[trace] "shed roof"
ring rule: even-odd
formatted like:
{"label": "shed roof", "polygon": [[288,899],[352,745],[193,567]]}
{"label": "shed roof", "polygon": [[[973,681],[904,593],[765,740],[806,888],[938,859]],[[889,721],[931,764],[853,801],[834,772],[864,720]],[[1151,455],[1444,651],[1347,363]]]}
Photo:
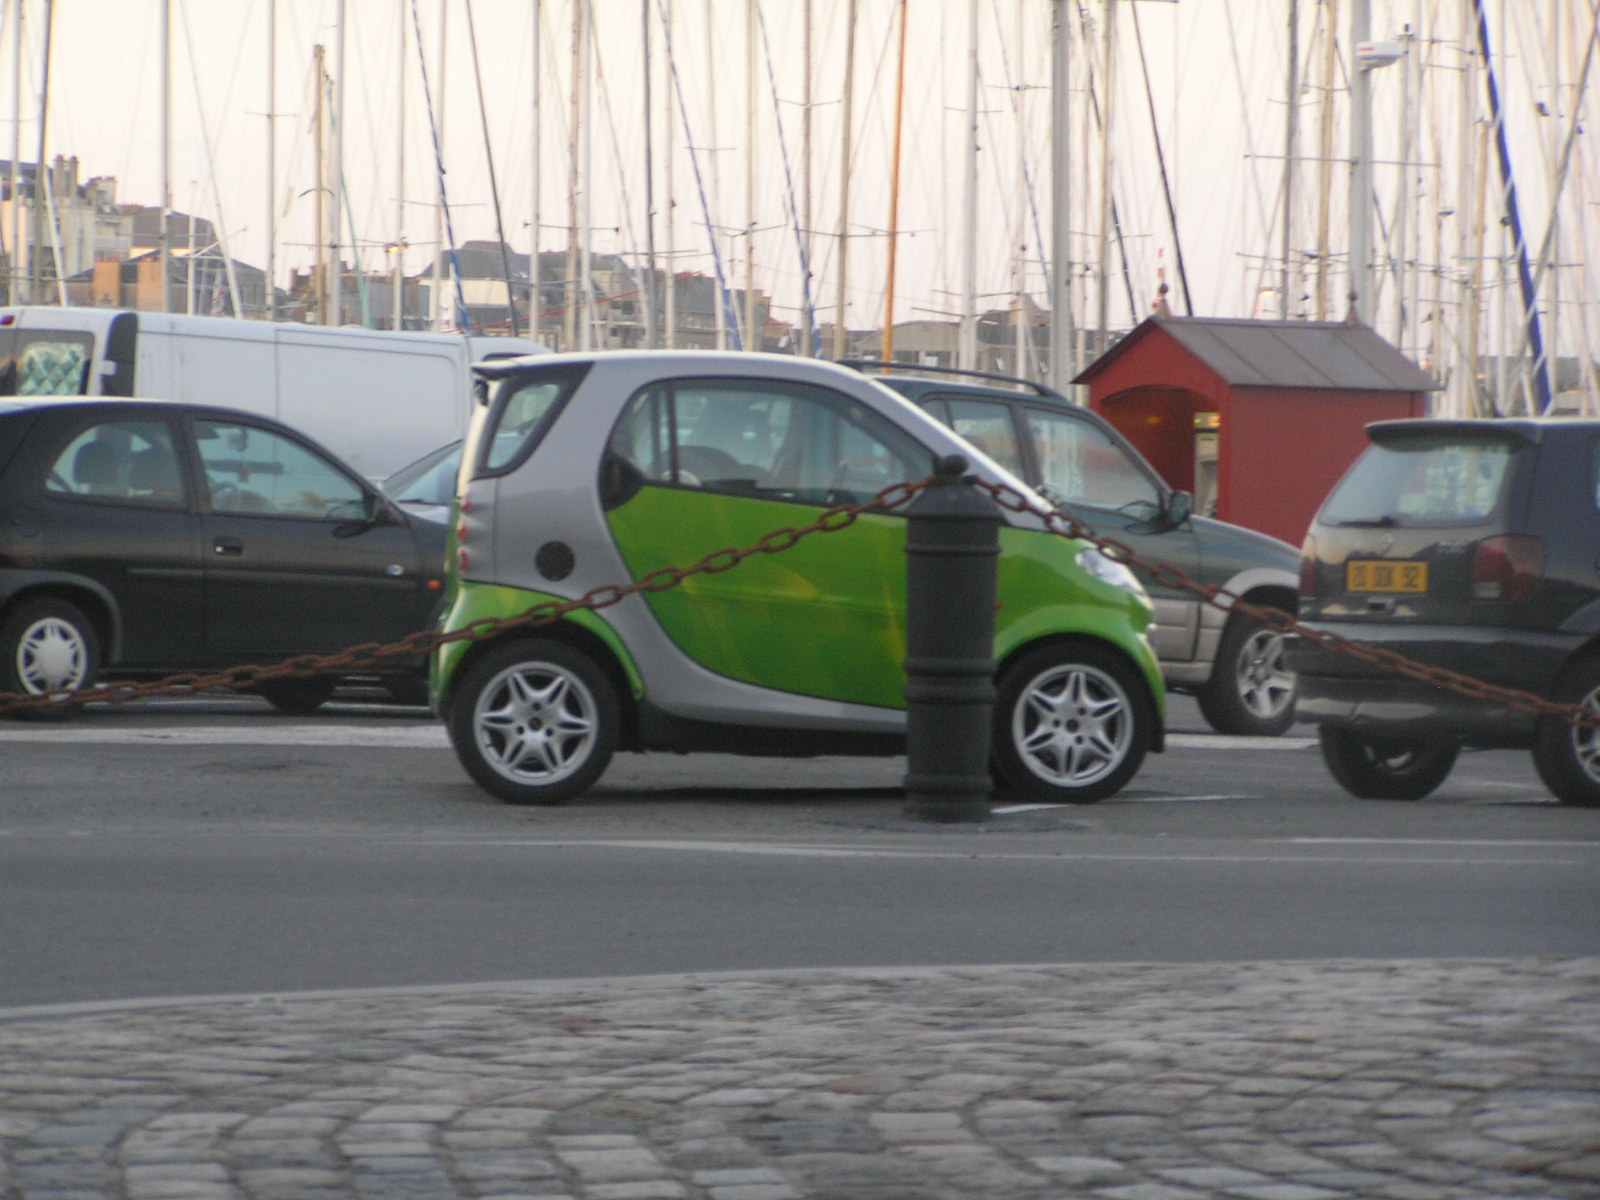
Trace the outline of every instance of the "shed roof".
{"label": "shed roof", "polygon": [[1398,391],[1435,391],[1442,385],[1367,326],[1350,322],[1281,321],[1151,316],[1113,347],[1083,371],[1073,382],[1086,384],[1155,329],[1163,330],[1231,386]]}

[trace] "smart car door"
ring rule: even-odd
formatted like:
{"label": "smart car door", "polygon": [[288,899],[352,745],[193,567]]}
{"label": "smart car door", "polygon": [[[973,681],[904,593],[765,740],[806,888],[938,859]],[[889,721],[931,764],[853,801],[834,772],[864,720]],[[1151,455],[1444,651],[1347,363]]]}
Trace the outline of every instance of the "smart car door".
{"label": "smart car door", "polygon": [[361,643],[394,641],[420,627],[419,600],[428,580],[410,524],[347,470],[312,448],[275,430],[240,420],[205,418],[191,422],[208,496],[205,528],[207,648],[213,660],[245,661],[305,653],[328,653]]}
{"label": "smart car door", "polygon": [[[634,578],[662,567],[693,564],[716,550],[752,545],[769,532],[811,524],[829,506],[863,502],[891,483],[924,478],[932,456],[915,441],[859,402],[816,385],[743,379],[677,379],[647,388],[631,398],[611,439],[602,471],[602,498],[616,543]],[[700,666],[741,682],[821,698],[884,706],[903,704],[905,521],[898,515],[868,513],[843,531],[812,535],[780,553],[755,555],[730,571],[692,576],[672,590],[646,595],[651,610],[675,645]]]}

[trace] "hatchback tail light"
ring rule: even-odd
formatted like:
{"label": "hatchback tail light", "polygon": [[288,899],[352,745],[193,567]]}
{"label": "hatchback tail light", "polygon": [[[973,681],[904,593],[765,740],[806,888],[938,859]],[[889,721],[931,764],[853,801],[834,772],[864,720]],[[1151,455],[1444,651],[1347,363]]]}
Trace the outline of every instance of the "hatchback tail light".
{"label": "hatchback tail light", "polygon": [[1318,594],[1318,560],[1316,544],[1314,538],[1308,536],[1304,541],[1299,568],[1299,593],[1303,599],[1315,599]]}
{"label": "hatchback tail light", "polygon": [[1474,599],[1507,602],[1518,602],[1526,599],[1543,573],[1544,548],[1541,539],[1522,535],[1504,535],[1483,540],[1475,549],[1472,565],[1472,593]]}

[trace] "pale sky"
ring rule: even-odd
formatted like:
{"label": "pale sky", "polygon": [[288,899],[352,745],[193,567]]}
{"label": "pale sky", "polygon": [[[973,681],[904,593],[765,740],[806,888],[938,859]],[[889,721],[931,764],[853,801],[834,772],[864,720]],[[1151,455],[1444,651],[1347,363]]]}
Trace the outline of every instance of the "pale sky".
{"label": "pale sky", "polygon": [[[754,281],[793,320],[802,302],[797,226],[809,173],[813,299],[820,321],[832,321],[838,268],[845,0],[590,0],[595,32],[586,144],[594,250],[639,255],[646,249],[642,8],[650,9],[656,243],[678,269],[712,272],[710,223],[731,285],[743,286],[753,247]],[[1289,0],[1117,0],[1110,173],[1129,271],[1112,255],[1108,323],[1122,327],[1146,313],[1162,271],[1182,312],[1176,261],[1181,248],[1197,315],[1250,316],[1280,274]],[[369,270],[403,237],[408,273],[422,269],[434,252],[437,177],[413,21],[419,21],[457,241],[496,237],[478,84],[480,80],[507,241],[528,250],[534,150],[539,146],[541,249],[565,247],[572,162],[572,0],[471,0],[480,70],[475,70],[465,0],[344,0],[344,144],[348,224]],[[965,244],[976,241],[978,310],[1008,305],[1018,286],[1042,300],[1052,194],[1049,175],[1050,0],[978,0],[981,146],[974,234],[963,218],[970,0],[908,0],[895,319],[950,319],[961,307]],[[264,266],[269,207],[278,224],[277,281],[310,263],[315,172],[313,47],[324,46],[329,73],[339,74],[335,0],[171,0],[172,205],[215,220],[236,257]],[[1373,37],[1407,40],[1407,60],[1373,73],[1378,253],[1419,267],[1385,275],[1378,329],[1420,358],[1450,349],[1418,316],[1437,285],[1457,321],[1468,271],[1482,260],[1492,286],[1503,250],[1495,211],[1481,241],[1465,215],[1477,179],[1497,198],[1499,168],[1485,133],[1483,88],[1461,89],[1471,32],[1460,0],[1371,0]],[[161,203],[159,0],[55,0],[47,155],[77,155],[82,176],[115,175],[123,202]],[[1580,104],[1576,85],[1594,26],[1592,0],[1486,0],[1532,254],[1549,224],[1552,179],[1575,115],[1594,125],[1593,79]],[[1301,0],[1299,133],[1294,242],[1296,311],[1314,317],[1317,253],[1327,251],[1326,316],[1342,317],[1348,193],[1349,2],[1340,5],[1334,58],[1316,28],[1328,5]],[[897,69],[897,0],[858,0],[848,313],[852,327],[883,322]],[[1076,318],[1097,323],[1101,141],[1086,87],[1092,73],[1099,112],[1108,107],[1101,53],[1108,0],[1071,0],[1073,160],[1070,174]],[[1587,248],[1600,239],[1600,153],[1580,134],[1560,207],[1556,309],[1596,293]],[[19,156],[35,157],[44,0],[25,0]],[[812,10],[812,156],[803,155],[804,14]],[[754,95],[754,173],[748,172],[751,121],[745,47],[749,12],[761,15]],[[13,3],[6,0],[1,112],[13,113]],[[534,139],[533,13],[542,13],[539,139]],[[1181,236],[1172,237],[1156,153],[1158,133]],[[276,9],[276,87],[268,98],[267,15]],[[268,103],[275,113],[276,180],[267,180]],[[662,17],[669,12],[675,85],[669,98]],[[1565,314],[1567,353],[1582,353],[1577,313]],[[1329,65],[1336,83],[1330,122],[1321,119]],[[448,62],[440,67],[440,10],[448,10]],[[1393,304],[1397,287],[1411,300],[1405,325]]]}

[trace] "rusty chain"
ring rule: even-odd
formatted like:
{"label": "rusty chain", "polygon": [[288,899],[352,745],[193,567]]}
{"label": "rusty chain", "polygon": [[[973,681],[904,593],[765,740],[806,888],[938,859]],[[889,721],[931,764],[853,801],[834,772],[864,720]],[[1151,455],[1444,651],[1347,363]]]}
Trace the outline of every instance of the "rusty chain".
{"label": "rusty chain", "polygon": [[[715,550],[687,567],[661,567],[628,584],[600,586],[571,601],[544,601],[510,618],[482,618],[450,633],[422,630],[391,644],[364,643],[334,654],[296,656],[269,666],[240,666],[209,674],[185,673],[145,682],[119,682],[65,692],[34,694],[0,693],[0,713],[64,703],[125,702],[153,695],[194,693],[211,688],[247,689],[266,681],[374,666],[392,659],[421,656],[452,642],[482,640],[508,629],[548,625],[575,611],[607,609],[633,594],[666,592],[694,575],[724,573],[755,554],[780,554],[811,534],[834,532],[850,527],[862,514],[900,509],[935,480],[931,477],[918,482],[891,484],[862,504],[834,506],[807,525],[784,527],[768,533],[749,547]],[[1076,517],[1055,508],[1041,513],[1037,498],[969,474],[964,480],[988,492],[1003,510],[1039,517],[1050,531],[1066,538],[1088,542],[1116,562],[1146,570],[1162,586],[1195,594],[1208,604],[1248,615],[1279,634],[1295,634],[1336,653],[1349,655],[1380,669],[1536,716],[1556,716],[1578,727],[1600,727],[1600,714],[1590,708],[1551,701],[1529,692],[1505,688],[1302,624],[1295,616],[1279,609],[1252,604],[1222,586],[1198,583],[1181,568],[1147,560],[1123,542],[1099,534]]]}
{"label": "rusty chain", "polygon": [[448,633],[432,630],[419,631],[391,644],[364,643],[333,654],[296,656],[269,666],[240,666],[209,674],[185,673],[145,682],[119,682],[73,690],[34,694],[0,693],[0,713],[67,703],[80,706],[92,702],[121,703],[154,695],[191,694],[210,688],[247,689],[269,680],[296,678],[377,665],[390,660],[425,655],[450,642],[482,640],[507,629],[546,625],[580,609],[597,610],[613,606],[632,594],[666,592],[693,575],[724,573],[755,554],[780,554],[811,534],[836,532],[852,526],[863,513],[891,511],[903,506],[933,481],[931,477],[915,483],[897,483],[883,489],[864,503],[831,507],[810,524],[774,529],[749,547],[714,550],[690,566],[657,568],[629,584],[600,586],[573,600],[541,602],[510,618],[483,618]]}

